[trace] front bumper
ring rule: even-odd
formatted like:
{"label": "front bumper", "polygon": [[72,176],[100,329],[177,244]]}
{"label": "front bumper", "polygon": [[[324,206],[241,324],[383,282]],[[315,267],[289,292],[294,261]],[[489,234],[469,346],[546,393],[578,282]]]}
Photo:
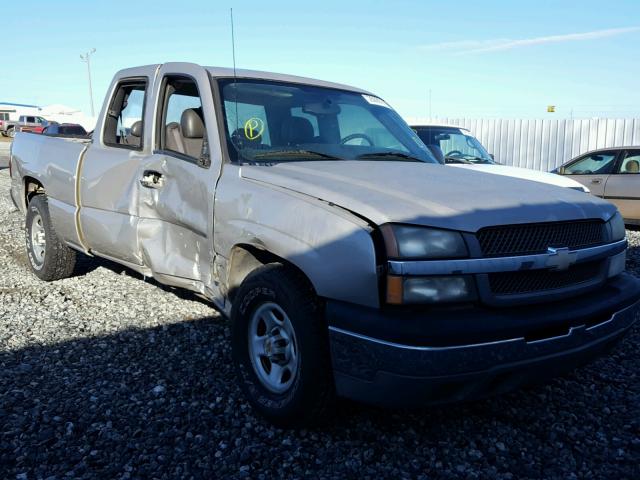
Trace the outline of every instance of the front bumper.
{"label": "front bumper", "polygon": [[[390,406],[413,406],[473,399],[510,391],[524,384],[532,383],[564,373],[589,360],[616,342],[640,317],[640,281],[629,275],[623,274],[609,282],[606,299],[601,301],[593,293],[567,301],[538,306],[535,311],[540,323],[547,324],[549,318],[558,319],[550,336],[531,335],[523,328],[518,336],[512,328],[508,339],[496,334],[497,340],[490,340],[483,335],[484,340],[476,343],[458,344],[448,334],[449,346],[438,340],[434,346],[426,339],[399,343],[378,329],[378,336],[369,335],[362,330],[370,311],[360,307],[345,308],[331,303],[327,305],[332,357],[337,393],[343,396],[368,403]],[[492,310],[473,306],[462,315],[468,322],[476,321],[491,324]],[[425,330],[446,320],[443,312],[423,312],[421,320]],[[405,329],[403,313],[381,314],[398,331]],[[514,324],[522,326],[517,316],[531,317],[531,308],[509,309]],[[448,311],[449,321],[458,325],[461,339],[475,328],[470,324],[467,329],[454,319],[460,312]],[[499,309],[494,309],[494,325],[499,325],[509,318]],[[415,328],[416,313],[409,316],[409,324]],[[371,317],[372,325],[379,325],[380,319]],[[355,315],[354,308],[361,308],[360,316]]]}

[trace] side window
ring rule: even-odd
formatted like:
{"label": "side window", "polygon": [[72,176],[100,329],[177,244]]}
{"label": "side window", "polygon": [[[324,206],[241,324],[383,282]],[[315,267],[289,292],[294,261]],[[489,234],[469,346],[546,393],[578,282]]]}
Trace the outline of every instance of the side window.
{"label": "side window", "polygon": [[35,117],[28,116],[26,119],[26,123],[35,123]]}
{"label": "side window", "polygon": [[144,129],[143,122],[147,81],[142,79],[123,81],[118,85],[111,100],[105,121],[103,135],[105,144],[115,147],[141,150],[143,146],[142,136]]}
{"label": "side window", "polygon": [[159,146],[160,150],[174,152],[194,159],[204,166],[208,160],[208,150],[206,136],[206,126],[202,108],[202,102],[196,82],[188,77],[176,76],[165,77],[162,96],[163,100],[161,113],[158,117],[160,122],[158,129]]}
{"label": "side window", "polygon": [[626,152],[625,156],[618,169],[615,173],[626,174],[635,174],[640,173],[640,150],[632,150]]}
{"label": "side window", "polygon": [[590,154],[581,158],[564,168],[563,173],[570,175],[606,174],[611,173],[617,156],[618,151],[609,151],[607,152]]}
{"label": "side window", "polygon": [[250,148],[262,145],[271,146],[272,144],[267,115],[263,105],[229,101],[225,101],[225,109],[228,132],[232,132],[231,141],[237,145],[243,145]]}

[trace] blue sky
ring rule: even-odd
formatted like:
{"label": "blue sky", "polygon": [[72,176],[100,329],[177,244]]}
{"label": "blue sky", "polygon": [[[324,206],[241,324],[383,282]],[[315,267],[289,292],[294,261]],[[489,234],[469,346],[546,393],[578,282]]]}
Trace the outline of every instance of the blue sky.
{"label": "blue sky", "polygon": [[[229,7],[234,7],[237,67],[284,72],[352,84],[376,92],[406,117],[429,116],[429,89],[433,117],[545,117],[640,116],[640,0],[603,2],[599,0],[515,2],[511,1],[344,1],[301,2],[121,1],[88,2],[62,1],[5,2],[2,7],[2,41],[9,45],[0,56],[0,101],[42,104],[61,103],[90,112],[85,64],[80,61],[79,54],[96,47],[92,62],[95,104],[98,111],[113,73],[123,67],[169,61],[190,61],[206,65],[231,66]],[[546,114],[546,105],[557,105],[556,114]]]}

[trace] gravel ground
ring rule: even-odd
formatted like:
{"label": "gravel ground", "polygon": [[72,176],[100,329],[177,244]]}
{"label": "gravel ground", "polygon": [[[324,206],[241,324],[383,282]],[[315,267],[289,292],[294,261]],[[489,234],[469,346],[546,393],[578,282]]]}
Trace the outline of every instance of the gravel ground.
{"label": "gravel ground", "polygon": [[[230,358],[228,325],[213,308],[187,293],[163,288],[113,264],[102,261],[88,261],[76,277],[46,285],[29,273],[23,245],[22,219],[6,196],[6,169],[0,175],[0,479],[124,478],[366,478],[505,478],[597,478],[640,479],[640,354],[637,347],[640,337],[640,326],[636,326],[610,355],[551,383],[486,401],[407,412],[379,410],[346,402],[340,405],[335,423],[318,430],[285,431],[274,428],[254,416],[236,387]],[[640,232],[628,232],[633,246],[628,268],[640,273]]]}

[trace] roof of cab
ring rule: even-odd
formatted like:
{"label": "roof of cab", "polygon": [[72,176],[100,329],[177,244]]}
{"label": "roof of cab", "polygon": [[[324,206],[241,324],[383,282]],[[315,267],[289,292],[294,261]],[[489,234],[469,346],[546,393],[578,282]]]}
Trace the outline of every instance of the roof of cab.
{"label": "roof of cab", "polygon": [[[260,79],[309,85],[351,91],[371,95],[375,95],[362,89],[347,85],[315,79],[299,76],[271,72],[242,69],[238,69],[234,72],[234,68],[209,66],[200,66],[192,63],[178,62],[169,62],[179,71],[180,67],[188,65],[203,68],[214,78],[243,78]],[[128,68],[117,71],[116,78],[143,76],[153,78],[158,69],[166,64],[155,64]]]}
{"label": "roof of cab", "polygon": [[324,87],[357,92],[372,95],[370,92],[359,88],[342,84],[315,79],[299,76],[271,72],[259,71],[255,70],[237,69],[234,74],[234,68],[218,67],[210,67],[205,67],[211,76],[215,78],[233,78],[234,76],[238,78],[245,78],[260,79],[294,83]]}

